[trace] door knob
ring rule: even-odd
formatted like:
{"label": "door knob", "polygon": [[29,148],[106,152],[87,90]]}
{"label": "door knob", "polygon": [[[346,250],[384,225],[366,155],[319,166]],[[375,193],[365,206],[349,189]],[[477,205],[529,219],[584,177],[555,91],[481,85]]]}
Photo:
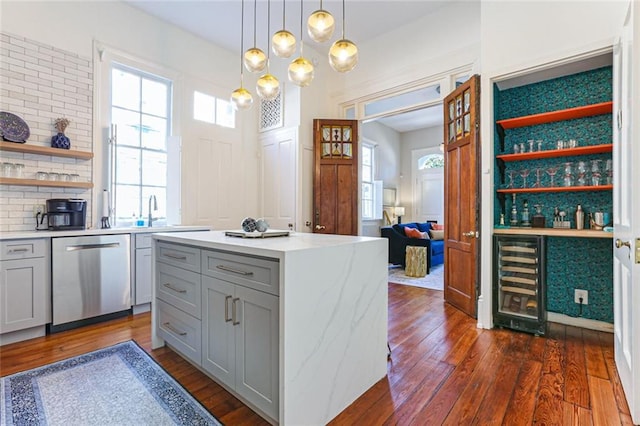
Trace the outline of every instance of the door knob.
{"label": "door knob", "polygon": [[474,237],[475,235],[475,231],[471,231],[469,232],[463,232],[462,235],[468,237]]}
{"label": "door knob", "polygon": [[316,225],[315,228],[317,230],[323,230],[327,228],[323,225]]}
{"label": "door knob", "polygon": [[616,239],[615,242],[615,246],[616,248],[620,248],[624,246],[628,247],[629,249],[631,248],[630,243],[629,241],[623,241],[619,239]]}

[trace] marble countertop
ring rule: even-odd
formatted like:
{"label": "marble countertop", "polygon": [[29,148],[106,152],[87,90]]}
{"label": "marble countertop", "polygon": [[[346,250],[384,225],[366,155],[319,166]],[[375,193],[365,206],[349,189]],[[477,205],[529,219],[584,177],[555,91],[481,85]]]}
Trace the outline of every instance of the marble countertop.
{"label": "marble countertop", "polygon": [[116,234],[156,233],[159,232],[167,233],[189,231],[208,231],[211,227],[203,226],[177,225],[171,226],[143,227],[129,227],[102,229],[71,230],[67,231],[50,231],[46,230],[38,231],[26,231],[4,232],[0,233],[0,241],[7,240],[25,239],[74,236],[109,235]]}
{"label": "marble countertop", "polygon": [[356,244],[381,239],[376,237],[349,236],[329,234],[300,233],[292,232],[289,236],[262,238],[245,238],[226,236],[224,231],[206,231],[200,232],[160,233],[154,235],[154,239],[205,248],[217,249],[253,255],[281,258],[285,253],[297,251]]}

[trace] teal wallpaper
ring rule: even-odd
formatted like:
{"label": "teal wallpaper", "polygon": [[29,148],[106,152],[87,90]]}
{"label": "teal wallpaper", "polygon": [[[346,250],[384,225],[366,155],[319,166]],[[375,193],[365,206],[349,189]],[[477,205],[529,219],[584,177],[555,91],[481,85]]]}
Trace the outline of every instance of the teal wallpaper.
{"label": "teal wallpaper", "polygon": [[[589,290],[589,305],[583,307],[581,317],[613,323],[613,298],[612,294],[613,262],[612,239],[547,237],[547,310],[572,316],[580,316],[579,305],[574,303],[574,288]],[[608,101],[612,100],[612,67],[605,67],[594,70],[502,91],[494,87],[494,107],[496,120],[516,117]],[[495,153],[514,153],[514,144],[525,144],[526,152],[530,152],[528,140],[535,140],[535,150],[539,150],[537,141],[542,141],[542,150],[555,149],[558,140],[576,139],[578,146],[598,145],[612,142],[612,114],[595,116],[506,130],[503,150],[497,131],[494,143]],[[532,187],[538,184],[543,187],[552,186],[548,170],[558,169],[554,179],[555,186],[562,186],[565,163],[570,161],[575,181],[577,179],[579,162],[584,162],[586,183],[590,185],[593,160],[597,160],[604,181],[606,160],[611,158],[611,153],[582,156],[573,156],[527,161],[507,162],[503,181],[498,171],[496,160],[495,188],[505,188],[511,185],[515,188]],[[612,212],[612,195],[611,191],[532,193],[518,194],[516,201],[518,211],[522,212],[523,202],[527,199],[531,215],[535,211],[534,204],[541,204],[547,227],[551,227],[554,208],[564,211],[571,220],[571,227],[575,229],[574,214],[577,204],[582,204],[586,214],[596,211]],[[512,203],[510,193],[505,200],[505,219],[507,226]],[[501,211],[497,194],[493,220],[498,224]]]}

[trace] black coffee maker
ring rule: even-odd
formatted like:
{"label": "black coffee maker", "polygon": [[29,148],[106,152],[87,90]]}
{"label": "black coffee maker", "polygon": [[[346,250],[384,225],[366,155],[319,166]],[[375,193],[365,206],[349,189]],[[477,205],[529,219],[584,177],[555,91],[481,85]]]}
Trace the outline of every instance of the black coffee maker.
{"label": "black coffee maker", "polygon": [[[37,223],[37,229],[60,230],[84,230],[86,227],[86,200],[78,199],[50,199],[46,201],[46,212],[40,218],[36,217]],[[45,228],[45,219],[47,220]]]}

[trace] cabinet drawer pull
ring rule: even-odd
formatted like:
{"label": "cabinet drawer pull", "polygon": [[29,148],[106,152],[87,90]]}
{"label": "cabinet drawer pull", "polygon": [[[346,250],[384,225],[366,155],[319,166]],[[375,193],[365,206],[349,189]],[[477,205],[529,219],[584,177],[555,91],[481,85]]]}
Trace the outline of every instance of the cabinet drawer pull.
{"label": "cabinet drawer pull", "polygon": [[168,322],[164,323],[163,322],[163,326],[173,332],[181,336],[183,336],[187,335],[187,332],[181,331],[178,330],[174,327]]}
{"label": "cabinet drawer pull", "polygon": [[169,253],[165,253],[163,254],[166,258],[167,257],[178,260],[182,260],[186,261],[187,259],[188,258],[184,255],[180,255]]}
{"label": "cabinet drawer pull", "polygon": [[7,254],[20,253],[28,252],[30,250],[27,248],[18,248],[16,249],[9,249]]}
{"label": "cabinet drawer pull", "polygon": [[235,325],[233,326],[240,324],[240,323],[241,322],[236,320],[237,313],[236,306],[236,302],[240,300],[239,298],[234,298],[232,302],[232,320],[233,318],[232,325]]}
{"label": "cabinet drawer pull", "polygon": [[246,276],[250,276],[254,273],[250,271],[245,271],[233,268],[223,265],[217,265],[216,268],[221,270],[238,274]]}
{"label": "cabinet drawer pull", "polygon": [[229,322],[233,320],[233,318],[231,317],[229,317],[229,303],[228,303],[232,298],[232,296],[231,295],[227,295],[225,298],[225,322]]}
{"label": "cabinet drawer pull", "polygon": [[169,289],[182,294],[187,293],[187,290],[183,289],[179,289],[175,288],[169,283],[165,283],[164,286]]}

